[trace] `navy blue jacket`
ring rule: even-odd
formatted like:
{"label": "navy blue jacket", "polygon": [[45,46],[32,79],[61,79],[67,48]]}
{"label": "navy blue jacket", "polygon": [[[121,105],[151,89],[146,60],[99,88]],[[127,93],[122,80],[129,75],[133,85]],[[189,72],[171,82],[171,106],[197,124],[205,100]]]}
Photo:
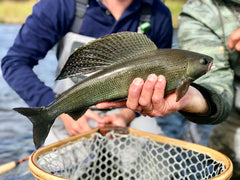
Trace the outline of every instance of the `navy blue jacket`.
{"label": "navy blue jacket", "polygon": [[[32,70],[35,65],[37,65],[39,60],[44,58],[47,53],[69,30],[72,24],[75,15],[75,0],[40,0],[33,8],[32,14],[27,19],[21,28],[17,36],[13,45],[9,50],[6,56],[2,60],[2,70],[4,78],[8,83],[20,96],[29,106],[45,106],[52,102],[55,94],[52,89],[39,80],[37,76]],[[132,4],[127,8],[118,21],[116,21],[112,15],[106,12],[107,8],[102,4],[100,0],[90,0],[90,5],[86,12],[80,31],[81,34],[97,38],[109,34],[124,31],[136,31],[139,24],[140,11],[142,2],[150,4],[152,8],[151,29],[148,34],[148,37],[152,39],[159,48],[170,48],[171,46],[173,29],[172,30],[171,14],[167,7],[159,0],[134,0]]]}

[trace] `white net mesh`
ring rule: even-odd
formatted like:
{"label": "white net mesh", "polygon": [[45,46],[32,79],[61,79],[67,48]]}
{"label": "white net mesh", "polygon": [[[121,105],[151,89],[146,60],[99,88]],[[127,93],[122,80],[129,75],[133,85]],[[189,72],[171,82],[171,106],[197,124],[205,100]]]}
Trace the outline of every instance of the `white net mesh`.
{"label": "white net mesh", "polygon": [[103,136],[99,133],[93,133],[90,139],[82,138],[77,141],[71,142],[40,156],[37,163],[40,168],[52,174],[62,177],[77,180],[84,179],[88,180],[92,179],[97,180],[104,179],[108,180],[112,179],[121,180],[155,180],[164,179],[162,180],[179,179],[189,180],[198,179],[209,179],[222,173],[225,168],[222,163],[215,160],[209,156],[199,152],[195,152],[191,150],[186,150],[182,148],[167,144],[162,144],[154,141],[148,138],[140,137],[133,135],[124,135],[110,132]]}

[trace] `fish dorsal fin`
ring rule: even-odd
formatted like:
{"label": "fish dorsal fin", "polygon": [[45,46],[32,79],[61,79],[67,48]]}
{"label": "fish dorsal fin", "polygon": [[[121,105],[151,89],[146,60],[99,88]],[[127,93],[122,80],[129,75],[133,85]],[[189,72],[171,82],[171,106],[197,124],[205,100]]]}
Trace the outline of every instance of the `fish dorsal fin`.
{"label": "fish dorsal fin", "polygon": [[102,37],[85,45],[80,47],[74,52],[72,54],[68,59],[66,63],[57,78],[58,79],[62,79],[73,76],[78,75],[84,75],[90,73],[95,72],[102,69],[107,66],[120,61],[124,61],[130,58],[141,55],[147,52],[157,49],[157,46],[145,35],[140,33],[132,32],[122,32],[120,33],[116,33]]}

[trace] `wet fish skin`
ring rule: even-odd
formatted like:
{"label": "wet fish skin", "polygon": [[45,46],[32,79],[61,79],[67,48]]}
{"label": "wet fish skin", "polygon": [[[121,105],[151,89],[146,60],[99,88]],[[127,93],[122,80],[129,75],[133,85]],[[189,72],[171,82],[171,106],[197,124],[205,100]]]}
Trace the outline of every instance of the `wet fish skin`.
{"label": "wet fish skin", "polygon": [[157,50],[159,49],[154,49],[139,55],[131,57],[119,62],[114,63],[106,67],[85,79],[66,91],[51,104],[49,106],[38,108],[13,108],[18,112],[28,117],[33,122],[33,127],[34,141],[36,148],[39,148],[44,142],[56,117],[63,113],[67,113],[76,120],[84,114],[89,107],[103,101],[113,101],[127,98],[128,93],[128,89],[131,83],[136,77],[140,77],[145,80],[149,74],[164,75],[167,81],[166,89],[165,90],[167,94],[175,90],[178,96],[177,101],[185,94],[191,82],[205,73],[211,64],[212,62],[212,58],[205,55],[183,50],[165,49]]}

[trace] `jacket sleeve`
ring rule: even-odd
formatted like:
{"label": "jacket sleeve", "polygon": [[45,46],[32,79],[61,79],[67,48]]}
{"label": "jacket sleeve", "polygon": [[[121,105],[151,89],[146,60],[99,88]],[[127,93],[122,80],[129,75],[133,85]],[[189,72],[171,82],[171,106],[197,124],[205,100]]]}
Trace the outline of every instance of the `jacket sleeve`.
{"label": "jacket sleeve", "polygon": [[213,64],[215,67],[210,71],[200,78],[195,81],[193,85],[201,92],[207,101],[210,107],[211,112],[207,115],[200,115],[181,112],[188,119],[194,122],[202,124],[214,124],[219,123],[227,118],[230,112],[232,107],[233,97],[233,81],[234,75],[233,71],[230,66],[228,55],[224,49],[224,41],[222,38],[221,25],[218,21],[218,15],[214,9],[214,6],[199,4],[202,2],[193,0],[185,5],[181,14],[179,18],[179,30],[178,35],[179,43],[179,47],[183,49],[194,51],[206,54],[214,58]]}
{"label": "jacket sleeve", "polygon": [[9,50],[6,56],[2,59],[1,64],[3,76],[7,82],[19,95],[29,106],[43,106],[47,105],[54,100],[54,93],[51,88],[46,86],[43,82],[41,82],[37,76],[33,71],[33,67],[38,64],[39,60],[45,57],[46,54],[67,31],[71,24],[74,17],[75,0],[40,0],[33,8],[32,14],[28,17],[26,21],[23,25],[18,33],[13,45]]}

